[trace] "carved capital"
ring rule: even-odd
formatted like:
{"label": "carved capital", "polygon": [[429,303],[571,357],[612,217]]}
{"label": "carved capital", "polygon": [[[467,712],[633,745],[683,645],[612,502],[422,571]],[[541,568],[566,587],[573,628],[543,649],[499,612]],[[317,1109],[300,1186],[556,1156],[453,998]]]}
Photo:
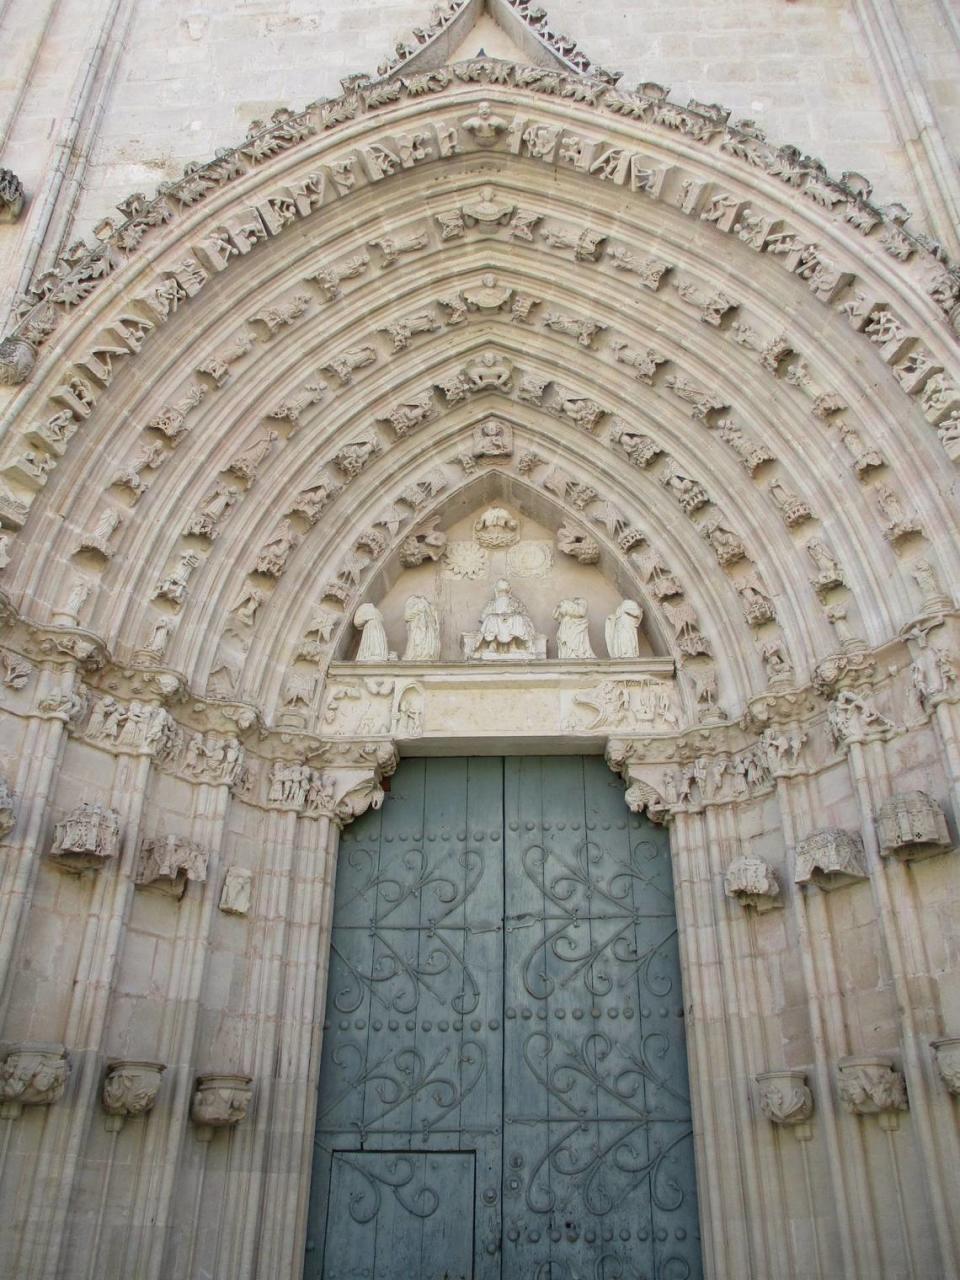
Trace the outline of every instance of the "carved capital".
{"label": "carved capital", "polygon": [[800,1138],[811,1136],[808,1124],[814,1112],[814,1101],[812,1093],[806,1083],[806,1072],[785,1069],[760,1073],[755,1077],[759,1088],[759,1103],[762,1114],[774,1125],[794,1128]]}
{"label": "carved capital", "polygon": [[17,1118],[25,1106],[51,1105],[62,1097],[68,1079],[70,1067],[66,1049],[62,1046],[47,1044],[25,1044],[9,1047],[0,1068],[0,1118]]}
{"label": "carved capital", "polygon": [[782,905],[780,901],[780,886],[773,870],[761,857],[745,853],[734,860],[727,868],[724,879],[724,886],[726,895],[737,900],[745,907],[751,907],[761,914]]}
{"label": "carved capital", "polygon": [[812,883],[827,891],[868,878],[862,841],[858,833],[838,829],[824,829],[815,832],[805,839],[799,842],[796,848],[795,882],[802,885]]}
{"label": "carved capital", "polygon": [[934,1052],[938,1069],[942,1079],[949,1092],[956,1096],[960,1096],[960,1037],[948,1037],[932,1041],[931,1046]]}
{"label": "carved capital", "polygon": [[165,1064],[146,1061],[126,1060],[113,1060],[108,1065],[101,1092],[101,1104],[107,1115],[105,1126],[109,1132],[118,1131],[126,1118],[143,1115],[152,1109],[156,1101]]}
{"label": "carved capital", "polygon": [[885,856],[895,855],[905,860],[915,860],[939,854],[950,847],[951,842],[944,814],[939,804],[931,797],[920,790],[895,794],[881,806],[876,817],[881,854]]}
{"label": "carved capital", "polygon": [[885,1128],[898,1128],[897,1113],[909,1109],[904,1075],[895,1069],[891,1059],[872,1055],[858,1055],[841,1059],[838,1065],[838,1095],[846,1109],[856,1115],[879,1115]]}
{"label": "carved capital", "polygon": [[252,1078],[246,1074],[209,1074],[198,1076],[191,1104],[191,1119],[197,1127],[196,1136],[199,1141],[210,1141],[216,1129],[236,1126],[247,1118],[253,1094]]}
{"label": "carved capital", "polygon": [[99,803],[84,802],[59,823],[55,824],[53,844],[49,855],[65,870],[76,872],[97,868],[118,855],[120,847],[120,816],[116,811]]}

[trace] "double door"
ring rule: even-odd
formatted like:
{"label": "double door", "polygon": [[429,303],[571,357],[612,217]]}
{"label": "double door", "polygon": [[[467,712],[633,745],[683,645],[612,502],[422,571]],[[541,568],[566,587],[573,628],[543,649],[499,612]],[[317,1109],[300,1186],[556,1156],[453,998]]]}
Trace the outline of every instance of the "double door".
{"label": "double door", "polygon": [[369,813],[342,834],[337,876],[305,1274],[309,1280],[694,1280],[701,1271],[682,996],[667,835],[625,808],[622,785],[597,757],[405,760],[380,813]]}

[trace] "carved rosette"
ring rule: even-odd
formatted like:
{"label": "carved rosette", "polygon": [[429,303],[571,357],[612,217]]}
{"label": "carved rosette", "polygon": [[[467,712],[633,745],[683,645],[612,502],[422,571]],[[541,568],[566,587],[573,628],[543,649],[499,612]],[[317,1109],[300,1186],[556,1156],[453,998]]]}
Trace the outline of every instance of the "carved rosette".
{"label": "carved rosette", "polygon": [[77,873],[90,869],[96,869],[118,854],[120,845],[120,818],[117,812],[98,803],[84,802],[70,813],[65,819],[55,825],[51,856],[64,869]]}
{"label": "carved rosette", "polygon": [[165,1064],[146,1061],[128,1060],[115,1060],[108,1063],[101,1093],[101,1103],[107,1115],[105,1126],[108,1132],[118,1132],[126,1118],[143,1115],[152,1109],[157,1099]]}
{"label": "carved rosette", "polygon": [[841,1102],[847,1110],[856,1115],[878,1115],[884,1127],[894,1129],[898,1127],[898,1113],[908,1109],[905,1079],[902,1073],[896,1070],[891,1060],[880,1056],[859,1055],[841,1059],[838,1065],[838,1091]]}
{"label": "carved rosette", "polygon": [[951,843],[945,817],[938,802],[921,790],[895,794],[879,808],[877,823],[881,853],[886,856],[895,855],[908,860],[920,859],[938,854],[949,848]]}
{"label": "carved rosette", "polygon": [[796,846],[795,882],[802,885],[813,883],[823,890],[827,891],[869,878],[864,859],[863,845],[859,834],[839,829],[823,829],[812,834]]}
{"label": "carved rosette", "polygon": [[209,1074],[198,1076],[191,1104],[191,1119],[197,1127],[196,1136],[199,1141],[210,1141],[216,1129],[234,1127],[246,1119],[253,1096],[252,1077],[246,1074]]}
{"label": "carved rosette", "polygon": [[960,1096],[960,1037],[948,1037],[932,1041],[931,1046],[934,1052],[938,1069],[942,1079],[949,1092],[955,1096]]}
{"label": "carved rosette", "polygon": [[67,1083],[70,1067],[66,1049],[61,1045],[41,1044],[23,1044],[9,1049],[0,1067],[0,1118],[12,1119],[19,1116],[24,1106],[48,1106],[60,1101]]}
{"label": "carved rosette", "polygon": [[794,1070],[779,1070],[760,1073],[755,1077],[759,1088],[759,1103],[762,1114],[774,1125],[793,1128],[798,1138],[802,1139],[811,1137],[810,1121],[814,1111],[814,1101],[812,1093],[806,1083],[806,1072]]}
{"label": "carved rosette", "polygon": [[751,907],[761,914],[782,905],[780,901],[780,886],[773,870],[762,858],[751,854],[744,854],[733,861],[725,871],[724,886],[726,895],[737,900],[745,907]]}

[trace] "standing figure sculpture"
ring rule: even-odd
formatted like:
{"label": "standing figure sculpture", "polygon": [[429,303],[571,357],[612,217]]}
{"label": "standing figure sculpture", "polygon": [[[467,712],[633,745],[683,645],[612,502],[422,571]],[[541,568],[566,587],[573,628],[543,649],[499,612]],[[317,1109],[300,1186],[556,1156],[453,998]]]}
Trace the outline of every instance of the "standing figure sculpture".
{"label": "standing figure sculpture", "polygon": [[537,637],[533,623],[524,604],[512,594],[507,579],[501,579],[496,582],[494,598],[485,606],[481,615],[480,629],[476,639],[475,656],[482,658],[513,657],[535,657]]}
{"label": "standing figure sculpture", "polygon": [[554,618],[559,624],[557,634],[557,658],[562,659],[591,659],[595,657],[590,644],[588,621],[589,610],[585,598],[562,599],[554,612]]}
{"label": "standing figure sculpture", "polygon": [[407,600],[404,612],[404,619],[407,625],[407,641],[403,661],[423,662],[438,661],[440,656],[440,627],[438,615],[432,604],[423,595],[414,595]]}
{"label": "standing figure sculpture", "polygon": [[635,600],[623,600],[613,614],[606,619],[605,636],[609,658],[626,659],[639,657],[639,629],[643,616],[643,610]]}
{"label": "standing figure sculpture", "polygon": [[368,603],[360,606],[354,616],[354,626],[362,631],[356,659],[357,662],[386,662],[389,658],[388,642],[381,612],[374,606]]}

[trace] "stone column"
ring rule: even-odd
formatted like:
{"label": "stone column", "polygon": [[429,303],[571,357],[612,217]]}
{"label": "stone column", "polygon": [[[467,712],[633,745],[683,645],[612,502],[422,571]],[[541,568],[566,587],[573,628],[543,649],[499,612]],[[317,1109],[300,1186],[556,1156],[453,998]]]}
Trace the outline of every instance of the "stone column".
{"label": "stone column", "polygon": [[[873,729],[875,709],[868,693],[858,698],[864,709],[833,723],[846,748],[851,776],[860,812],[861,833],[877,915],[883,935],[900,1017],[901,1047],[909,1100],[924,1169],[943,1275],[960,1274],[960,1232],[945,1190],[955,1176],[957,1145],[950,1103],[939,1084],[935,1062],[929,1050],[929,1041],[942,1031],[936,1013],[937,998],[923,951],[919,920],[914,906],[913,887],[904,868],[895,860],[881,857],[874,815],[892,790],[882,745],[887,729]],[[908,1258],[911,1254],[911,1241],[903,1240]]]}

